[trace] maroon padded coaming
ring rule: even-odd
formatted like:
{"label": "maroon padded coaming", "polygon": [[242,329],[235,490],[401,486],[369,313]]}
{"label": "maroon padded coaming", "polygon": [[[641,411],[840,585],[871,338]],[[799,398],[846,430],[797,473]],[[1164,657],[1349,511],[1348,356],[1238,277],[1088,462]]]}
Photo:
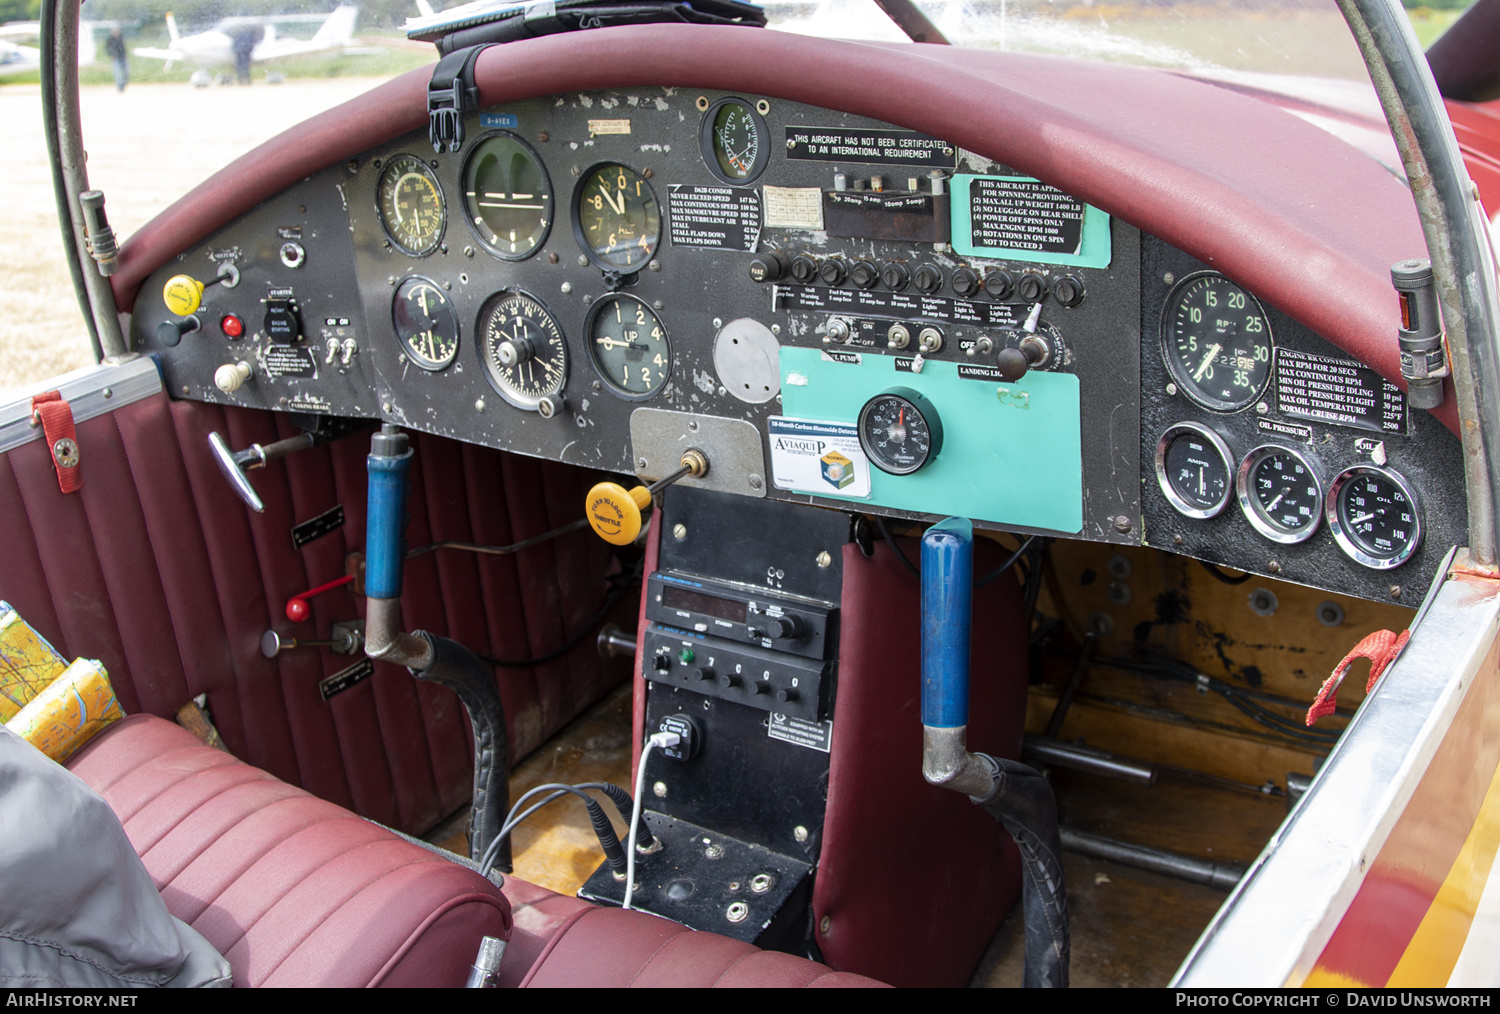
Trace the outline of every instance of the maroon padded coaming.
{"label": "maroon padded coaming", "polygon": [[512,926],[509,905],[499,889],[471,871],[206,745],[178,726],[149,715],[131,715],[99,734],[67,765],[111,804],[171,912],[207,938],[232,964],[235,986],[458,986],[464,983],[483,936],[507,937]]}
{"label": "maroon padded coaming", "polygon": [[[816,935],[821,954],[830,967],[877,977],[896,986],[964,986],[1019,891],[1019,854],[996,820],[959,793],[929,785],[922,776],[922,724],[920,704],[920,585],[879,541],[870,560],[853,544],[844,546],[839,671],[827,807],[822,837],[822,857],[813,894],[814,926],[829,919],[829,930]],[[1025,715],[1028,643],[1019,587],[1008,573],[974,593],[968,749],[1014,759],[1020,756]],[[977,538],[974,570],[983,575],[1008,555],[989,539]],[[917,540],[898,539],[910,561],[919,560]],[[942,862],[917,860],[933,854],[934,843],[941,843]]]}
{"label": "maroon padded coaming", "polygon": [[[78,438],[87,481],[77,494],[61,496],[42,440],[0,454],[0,524],[9,534],[0,594],[64,654],[103,660],[126,711],[169,716],[194,695],[206,694],[213,719],[230,751],[281,779],[392,827],[419,834],[463,806],[472,790],[468,719],[452,692],[416,681],[402,668],[377,662],[374,676],[325,702],[317,683],[357,661],[322,649],[296,649],[266,660],[258,647],[267,628],[298,638],[326,637],[334,621],[357,619],[364,602],[345,588],[311,599],[311,619],[295,624],[283,615],[286,598],[344,573],[345,556],[364,547],[367,438],[360,436],[295,454],[249,474],[267,508],[255,516],[238,500],[212,460],[206,436],[217,429],[237,448],[293,435],[284,417],[156,397],[79,424]],[[499,558],[442,550],[408,564],[403,609],[406,624],[459,639],[480,653],[512,660],[552,651],[581,627],[603,602],[610,549],[585,531],[515,555]],[[592,477],[583,471],[412,433],[415,451],[408,541],[415,546],[441,538],[503,545],[575,520]],[[624,677],[626,664],[601,662],[587,637],[573,652],[542,667],[498,670],[513,760],[525,755]],[[345,526],[298,549],[291,544],[291,526],[342,504]]]}
{"label": "maroon padded coaming", "polygon": [[[482,106],[571,91],[623,87],[677,86],[742,91],[839,109],[930,133],[1036,177],[1158,236],[1227,274],[1404,388],[1395,336],[1399,321],[1388,265],[1426,251],[1411,196],[1402,183],[1362,153],[1274,105],[1168,73],[1033,55],[927,46],[841,42],[738,27],[651,24],[560,34],[493,47],[476,61]],[[147,274],[293,182],[424,125],[427,69],[421,67],[291,129],[232,163],[130,237],[111,282],[119,306],[129,308]],[[1452,396],[1434,414],[1456,431]]]}
{"label": "maroon padded coaming", "polygon": [[553,937],[521,985],[528,987],[662,988],[667,987],[708,988],[880,987],[883,983],[859,975],[837,972],[810,960],[778,952],[762,951],[752,945],[708,932],[698,932],[648,913],[610,908],[587,908],[576,913]]}

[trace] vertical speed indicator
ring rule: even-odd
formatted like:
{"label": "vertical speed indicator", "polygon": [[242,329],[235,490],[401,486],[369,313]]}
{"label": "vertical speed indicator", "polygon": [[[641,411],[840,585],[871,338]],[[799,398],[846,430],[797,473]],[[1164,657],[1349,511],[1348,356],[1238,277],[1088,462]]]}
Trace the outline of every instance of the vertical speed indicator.
{"label": "vertical speed indicator", "polygon": [[1204,272],[1188,276],[1171,291],[1163,318],[1163,353],[1167,365],[1180,390],[1194,402],[1217,412],[1236,412],[1258,401],[1270,378],[1274,344],[1266,315],[1256,298],[1217,272]]}

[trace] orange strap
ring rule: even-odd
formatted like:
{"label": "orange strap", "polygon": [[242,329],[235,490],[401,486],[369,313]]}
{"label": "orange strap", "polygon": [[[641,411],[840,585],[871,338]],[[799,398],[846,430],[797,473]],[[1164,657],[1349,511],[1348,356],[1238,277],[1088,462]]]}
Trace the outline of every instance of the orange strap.
{"label": "orange strap", "polygon": [[34,396],[31,403],[33,423],[40,422],[62,493],[76,492],[81,486],[80,454],[71,407],[56,390]]}
{"label": "orange strap", "polygon": [[1351,664],[1358,658],[1369,658],[1371,666],[1366,690],[1368,694],[1386,668],[1398,657],[1410,638],[1411,630],[1405,630],[1398,635],[1389,630],[1379,630],[1365,637],[1341,660],[1321,687],[1306,717],[1306,725],[1310,727],[1321,717],[1334,713],[1336,706],[1336,693]]}

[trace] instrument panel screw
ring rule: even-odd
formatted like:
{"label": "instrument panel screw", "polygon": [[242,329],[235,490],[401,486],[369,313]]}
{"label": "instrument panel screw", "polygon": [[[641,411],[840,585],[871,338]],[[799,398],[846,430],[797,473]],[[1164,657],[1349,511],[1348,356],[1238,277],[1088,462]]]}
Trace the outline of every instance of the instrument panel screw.
{"label": "instrument panel screw", "polygon": [[1180,546],[1184,544],[1184,537],[1180,534],[1174,534],[1172,541],[1174,545]]}
{"label": "instrument panel screw", "polygon": [[448,280],[444,280],[443,286],[445,290],[451,290],[453,284]]}
{"label": "instrument panel screw", "polygon": [[753,489],[759,490],[762,486],[763,481],[761,476],[757,474],[751,474],[748,478],[749,485]]}
{"label": "instrument panel screw", "polygon": [[658,299],[653,302],[653,308],[659,311],[663,309],[664,305],[663,301]]}
{"label": "instrument panel screw", "polygon": [[725,396],[727,392],[725,388],[721,386],[717,388],[717,395],[721,397]]}
{"label": "instrument panel screw", "polygon": [[1389,593],[1390,597],[1397,599],[1401,598],[1402,590],[1400,585],[1392,585],[1389,589]]}
{"label": "instrument panel screw", "polygon": [[1257,404],[1256,409],[1256,413],[1263,415],[1268,414],[1270,410],[1268,403],[1263,401]]}
{"label": "instrument panel screw", "polygon": [[764,873],[760,873],[751,878],[750,884],[750,888],[753,893],[762,894],[766,893],[773,886],[773,878],[768,874]]}
{"label": "instrument panel screw", "polygon": [[1175,278],[1174,273],[1168,272],[1163,275],[1163,283],[1169,285],[1174,284]]}
{"label": "instrument panel screw", "polygon": [[184,395],[188,395],[190,392],[190,387],[187,385],[183,385],[180,392]]}
{"label": "instrument panel screw", "polygon": [[598,393],[602,390],[602,386],[600,382],[596,380],[597,381],[592,382],[591,388],[594,393]]}
{"label": "instrument panel screw", "polygon": [[643,469],[647,467],[648,463],[647,459],[643,457],[637,459],[637,468]]}
{"label": "instrument panel screw", "polygon": [[722,319],[717,317],[713,319],[713,327],[717,329],[722,327]]}
{"label": "instrument panel screw", "polygon": [[476,411],[483,411],[485,407],[485,402],[483,398],[478,398],[475,403],[475,407]]}
{"label": "instrument panel screw", "polygon": [[727,907],[726,914],[727,920],[732,923],[738,923],[744,921],[749,916],[749,906],[742,902],[734,902]]}
{"label": "instrument panel screw", "polygon": [[780,324],[773,324],[771,328],[773,334],[779,334],[781,330]]}
{"label": "instrument panel screw", "polygon": [[349,159],[346,164],[347,171],[352,174],[357,173],[359,167],[359,163],[357,159]]}
{"label": "instrument panel screw", "polygon": [[1178,389],[1176,383],[1169,382],[1166,386],[1165,391],[1170,396],[1176,396]]}
{"label": "instrument panel screw", "polygon": [[467,258],[471,258],[474,256],[475,252],[473,247],[469,245],[465,245],[463,249],[463,255]]}
{"label": "instrument panel screw", "polygon": [[652,178],[654,175],[654,170],[650,167],[645,167],[642,171],[643,178],[648,179]]}
{"label": "instrument panel screw", "polygon": [[687,534],[686,524],[678,523],[673,526],[673,535],[675,539],[682,540],[686,538]]}
{"label": "instrument panel screw", "polygon": [[582,299],[586,306],[592,302],[592,296],[587,293],[583,295]]}
{"label": "instrument panel screw", "polygon": [[648,264],[648,270],[655,272],[659,272],[661,268],[659,260],[652,259]]}
{"label": "instrument panel screw", "polygon": [[829,934],[831,927],[831,918],[825,914],[819,922],[819,933],[825,936]]}
{"label": "instrument panel screw", "polygon": [[111,388],[106,387],[101,392],[104,398],[108,399],[111,398],[113,393]]}
{"label": "instrument panel screw", "polygon": [[807,842],[809,833],[806,827],[799,825],[794,828],[793,836],[795,840],[799,842]]}
{"label": "instrument panel screw", "polygon": [[587,267],[589,262],[587,256],[580,254],[577,259],[578,267]]}
{"label": "instrument panel screw", "polygon": [[710,844],[705,848],[704,853],[705,858],[712,860],[716,860],[722,858],[724,854],[724,850],[723,846],[716,844]]}
{"label": "instrument panel screw", "polygon": [[659,798],[664,798],[667,794],[667,786],[663,781],[658,781],[653,784],[652,790],[654,795]]}
{"label": "instrument panel screw", "polygon": [[538,133],[537,138],[538,143],[547,143],[550,139],[549,132],[543,131]]}
{"label": "instrument panel screw", "polygon": [[569,293],[573,290],[570,282],[564,281],[560,287],[560,291],[565,294]]}
{"label": "instrument panel screw", "polygon": [[383,412],[390,413],[392,410],[392,404],[388,401],[383,401],[381,404],[381,408]]}
{"label": "instrument panel screw", "polygon": [[571,174],[576,177],[581,175],[581,170],[579,166],[575,165],[571,167]]}
{"label": "instrument panel screw", "polygon": [[1132,527],[1132,523],[1129,517],[1123,514],[1113,518],[1113,525],[1117,532],[1124,534],[1129,533]]}
{"label": "instrument panel screw", "polygon": [[1273,574],[1281,572],[1281,566],[1278,560],[1273,559],[1268,561],[1267,568],[1268,571]]}
{"label": "instrument panel screw", "polygon": [[[832,560],[831,554],[825,550],[819,552],[816,558],[817,567],[824,568],[831,566]],[[804,841],[806,837],[806,829],[799,826],[796,830],[801,836],[796,839],[799,841]]]}

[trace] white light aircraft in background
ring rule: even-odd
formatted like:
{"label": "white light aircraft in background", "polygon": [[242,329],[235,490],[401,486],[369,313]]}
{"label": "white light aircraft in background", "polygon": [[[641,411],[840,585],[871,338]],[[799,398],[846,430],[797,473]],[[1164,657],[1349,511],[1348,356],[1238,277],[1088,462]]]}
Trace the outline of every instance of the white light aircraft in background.
{"label": "white light aircraft in background", "polygon": [[[166,60],[166,70],[177,62],[190,64],[205,72],[203,77],[206,84],[208,68],[237,65],[236,40],[240,40],[241,61],[246,53],[251,64],[293,56],[333,50],[356,52],[350,47],[357,13],[356,6],[342,5],[326,16],[316,34],[309,40],[278,37],[276,24],[317,20],[321,15],[280,15],[268,17],[232,17],[223,19],[209,30],[189,35],[180,35],[173,13],[165,15],[170,39],[168,47],[139,47],[132,50],[136,56]],[[240,69],[247,72],[248,67],[241,62]]]}

